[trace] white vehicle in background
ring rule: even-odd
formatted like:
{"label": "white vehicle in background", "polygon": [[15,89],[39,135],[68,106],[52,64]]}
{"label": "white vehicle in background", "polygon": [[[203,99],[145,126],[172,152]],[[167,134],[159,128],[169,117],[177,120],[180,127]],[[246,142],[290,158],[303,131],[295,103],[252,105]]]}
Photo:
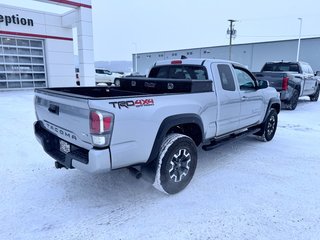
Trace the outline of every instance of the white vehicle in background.
{"label": "white vehicle in background", "polygon": [[95,70],[95,77],[96,85],[105,85],[105,84],[110,86],[110,85],[114,84],[114,80],[115,78],[119,78],[123,77],[123,75],[119,73],[113,72],[106,69],[98,68],[96,69]]}

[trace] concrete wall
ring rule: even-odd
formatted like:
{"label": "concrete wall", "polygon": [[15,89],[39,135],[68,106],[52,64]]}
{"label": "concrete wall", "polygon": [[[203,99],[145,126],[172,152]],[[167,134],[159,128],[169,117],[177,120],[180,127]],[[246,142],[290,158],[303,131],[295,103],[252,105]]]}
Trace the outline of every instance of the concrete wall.
{"label": "concrete wall", "polygon": [[[232,60],[243,64],[253,71],[260,71],[260,70],[265,62],[282,60],[287,61],[295,61],[296,58],[298,40],[287,40],[283,41],[279,41],[256,43],[232,45]],[[217,46],[215,47],[209,47],[190,49],[177,50],[158,52],[142,53],[138,54],[138,70],[141,74],[145,74],[153,66],[154,62],[159,60],[179,58],[184,55],[190,58],[204,58],[229,59],[229,46]],[[320,70],[320,38],[301,39],[300,56],[299,60],[307,62],[310,64],[314,71]],[[135,55],[132,56],[133,64],[135,68]]]}
{"label": "concrete wall", "polygon": [[28,9],[23,9],[6,5],[1,5],[1,15],[5,16],[19,15],[19,18],[33,19],[33,26],[29,26],[18,24],[8,24],[8,26],[3,22],[0,23],[0,35],[9,37],[34,38],[44,40],[47,86],[51,87],[62,86],[75,86],[75,76],[73,52],[72,28],[67,28],[62,26],[62,18],[60,15],[43,12],[35,11]]}
{"label": "concrete wall", "polygon": [[[46,74],[47,86],[51,87],[77,86],[76,85],[73,45],[73,34],[72,29],[77,27],[78,39],[78,44],[80,68],[80,81],[82,86],[86,86],[95,85],[94,59],[93,48],[92,15],[91,0],[78,0],[68,1],[46,0],[39,0],[37,1],[53,4],[65,5],[73,10],[61,15],[29,9],[25,9],[6,5],[0,5],[1,10],[0,15],[0,35],[3,36],[25,38],[31,39],[34,38],[44,40],[45,52]],[[19,15],[19,18],[32,19],[33,25],[11,24],[3,20],[5,16],[15,16]]]}

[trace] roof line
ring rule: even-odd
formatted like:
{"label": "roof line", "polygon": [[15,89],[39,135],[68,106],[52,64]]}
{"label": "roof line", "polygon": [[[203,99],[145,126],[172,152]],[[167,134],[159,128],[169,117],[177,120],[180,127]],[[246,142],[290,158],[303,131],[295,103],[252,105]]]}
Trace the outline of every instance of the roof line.
{"label": "roof line", "polygon": [[[215,46],[200,47],[192,48],[187,48],[181,49],[167,50],[161,51],[145,52],[137,53],[138,55],[141,54],[148,54],[161,53],[165,53],[177,51],[195,50],[198,50],[212,48],[229,47],[229,45],[219,45]],[[298,41],[299,40],[295,38],[295,39],[277,40],[269,41],[257,42],[253,42],[236,44],[232,44],[232,46],[250,45],[255,44],[275,43],[278,42],[294,41]],[[320,39],[320,37],[310,37],[308,38],[301,38],[301,40],[307,40],[316,39]]]}
{"label": "roof line", "polygon": [[10,35],[19,36],[29,37],[44,38],[52,39],[61,40],[73,41],[73,38],[64,37],[48,35],[37,34],[27,33],[20,32],[4,31],[0,30],[0,34]]}

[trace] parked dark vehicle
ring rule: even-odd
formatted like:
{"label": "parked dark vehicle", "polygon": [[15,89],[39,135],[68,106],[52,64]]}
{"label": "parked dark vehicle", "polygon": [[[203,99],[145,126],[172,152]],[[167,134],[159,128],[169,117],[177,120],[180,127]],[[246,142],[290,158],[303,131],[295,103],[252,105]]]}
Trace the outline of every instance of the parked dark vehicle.
{"label": "parked dark vehicle", "polygon": [[280,97],[283,104],[287,109],[294,110],[297,106],[299,97],[304,96],[309,96],[311,101],[317,101],[319,97],[320,86],[320,82],[319,77],[316,77],[311,67],[308,63],[302,62],[266,62],[261,71],[254,73],[257,79],[264,80],[268,80],[270,86],[275,88],[280,93]]}

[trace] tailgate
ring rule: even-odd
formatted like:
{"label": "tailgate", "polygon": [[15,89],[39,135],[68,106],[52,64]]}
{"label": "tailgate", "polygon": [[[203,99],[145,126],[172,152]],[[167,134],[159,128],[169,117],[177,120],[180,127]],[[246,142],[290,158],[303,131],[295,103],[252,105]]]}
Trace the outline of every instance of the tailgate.
{"label": "tailgate", "polygon": [[35,109],[38,121],[41,121],[41,125],[49,131],[65,141],[89,150],[92,148],[90,132],[89,119],[89,114],[90,112],[87,99],[76,98],[52,93],[42,92],[38,90],[35,94]]}
{"label": "tailgate", "polygon": [[269,86],[272,87],[274,87],[277,91],[281,91],[282,90],[283,78],[286,77],[287,77],[287,75],[286,73],[272,72],[263,72],[259,73],[255,73],[256,78],[260,80],[266,80],[269,82]]}

